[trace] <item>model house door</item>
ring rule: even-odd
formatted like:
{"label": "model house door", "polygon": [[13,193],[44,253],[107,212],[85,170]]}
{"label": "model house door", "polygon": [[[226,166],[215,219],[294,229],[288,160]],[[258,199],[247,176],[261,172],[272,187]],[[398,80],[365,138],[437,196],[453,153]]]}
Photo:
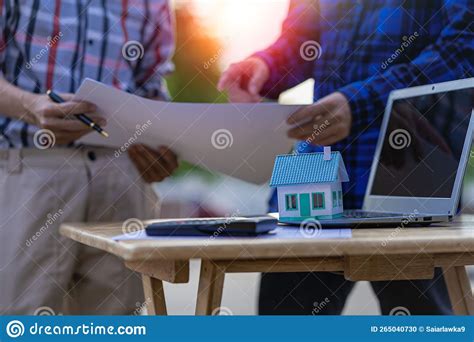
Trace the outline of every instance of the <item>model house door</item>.
{"label": "model house door", "polygon": [[300,194],[300,216],[303,217],[307,217],[311,216],[310,202],[310,198],[309,194]]}

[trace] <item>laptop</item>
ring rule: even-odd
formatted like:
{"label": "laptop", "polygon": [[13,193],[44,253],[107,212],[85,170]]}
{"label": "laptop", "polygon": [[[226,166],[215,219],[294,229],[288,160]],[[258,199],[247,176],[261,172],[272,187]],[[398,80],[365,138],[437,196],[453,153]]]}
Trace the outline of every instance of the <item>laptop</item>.
{"label": "laptop", "polygon": [[[451,221],[458,209],[463,178],[470,155],[474,124],[474,78],[404,89],[392,92],[389,97],[371,170],[362,210],[345,210],[339,218],[317,220],[321,226],[391,226],[428,225],[432,223]],[[295,221],[282,223],[294,225]],[[352,183],[358,179],[351,179]]]}

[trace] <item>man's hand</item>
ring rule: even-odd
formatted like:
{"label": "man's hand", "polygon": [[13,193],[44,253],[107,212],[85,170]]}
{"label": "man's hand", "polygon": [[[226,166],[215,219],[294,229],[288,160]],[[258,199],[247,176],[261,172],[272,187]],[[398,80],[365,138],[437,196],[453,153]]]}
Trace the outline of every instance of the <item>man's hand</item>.
{"label": "man's hand", "polygon": [[336,92],[325,97],[314,104],[303,108],[290,116],[288,123],[296,126],[288,131],[288,137],[300,140],[306,140],[313,145],[326,146],[331,145],[340,141],[349,136],[351,130],[352,120],[352,113],[348,102],[346,98],[343,94]]}
{"label": "man's hand", "polygon": [[223,73],[218,84],[218,89],[221,91],[227,90],[230,102],[260,102],[261,100],[260,92],[263,86],[268,79],[270,74],[269,66],[261,59],[256,57],[250,57],[243,61],[232,65]]}
{"label": "man's hand", "polygon": [[27,114],[24,120],[43,129],[47,129],[52,131],[56,140],[56,144],[63,145],[71,143],[86,134],[92,132],[91,128],[75,118],[74,114],[87,114],[93,120],[101,126],[105,126],[107,120],[94,113],[96,109],[95,105],[85,102],[77,102],[72,100],[74,94],[61,94],[66,102],[59,104],[52,102],[47,95],[35,95],[25,102],[24,106]]}
{"label": "man's hand", "polygon": [[145,182],[149,183],[156,182],[160,182],[171,175],[175,169],[177,169],[179,164],[176,155],[171,150],[166,147],[160,147],[156,150],[143,144],[132,145],[128,151],[129,156],[143,178]]}

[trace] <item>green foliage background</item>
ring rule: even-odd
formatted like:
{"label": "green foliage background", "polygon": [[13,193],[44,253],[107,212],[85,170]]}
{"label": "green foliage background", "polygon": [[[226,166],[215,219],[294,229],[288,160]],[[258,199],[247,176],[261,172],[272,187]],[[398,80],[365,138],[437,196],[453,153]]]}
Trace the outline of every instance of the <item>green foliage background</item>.
{"label": "green foliage background", "polygon": [[222,52],[222,48],[221,44],[204,26],[193,13],[192,5],[179,6],[176,10],[176,50],[174,60],[176,71],[167,78],[169,89],[174,102],[200,102],[211,103],[226,102],[226,97],[216,89],[216,85],[220,76],[219,59]]}
{"label": "green foliage background", "polygon": [[[175,65],[175,70],[171,75],[167,77],[167,83],[173,102],[212,103],[217,103],[228,102],[225,94],[219,92],[216,87],[221,71],[219,67],[219,60],[223,50],[221,44],[217,38],[203,26],[199,19],[193,12],[192,4],[180,6],[176,8],[176,50],[173,60]],[[210,181],[214,179],[213,175],[207,171],[185,162],[182,162],[180,167],[174,175],[177,179],[190,173],[197,174]]]}

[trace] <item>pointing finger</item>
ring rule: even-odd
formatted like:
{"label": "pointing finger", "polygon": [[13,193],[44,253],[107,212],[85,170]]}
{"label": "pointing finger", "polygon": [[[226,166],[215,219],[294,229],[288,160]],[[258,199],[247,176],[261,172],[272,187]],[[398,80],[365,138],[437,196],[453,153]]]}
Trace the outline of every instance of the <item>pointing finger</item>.
{"label": "pointing finger", "polygon": [[237,65],[233,65],[229,67],[229,68],[222,76],[219,81],[218,86],[218,90],[221,91],[227,90],[229,88],[234,84],[238,84],[240,82],[241,74],[241,68]]}
{"label": "pointing finger", "polygon": [[250,80],[249,85],[249,92],[253,95],[258,95],[266,81],[265,73],[262,69],[258,68],[256,68],[256,69]]}

